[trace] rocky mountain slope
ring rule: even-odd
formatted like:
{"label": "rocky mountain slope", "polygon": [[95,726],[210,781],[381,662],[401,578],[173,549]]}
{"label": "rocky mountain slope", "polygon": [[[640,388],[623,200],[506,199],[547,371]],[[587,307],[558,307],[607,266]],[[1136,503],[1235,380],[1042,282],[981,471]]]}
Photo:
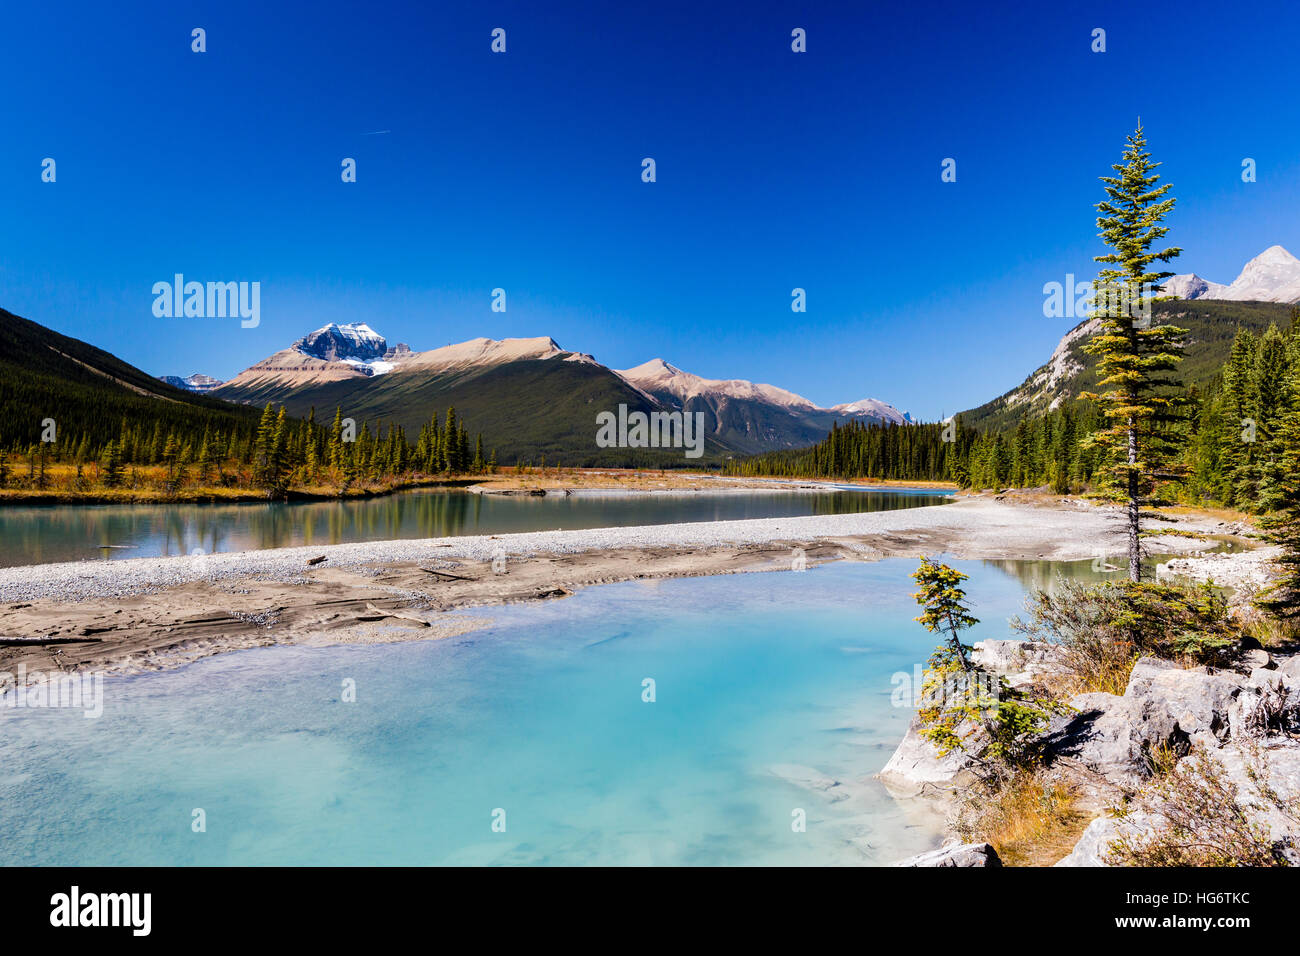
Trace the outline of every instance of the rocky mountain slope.
{"label": "rocky mountain slope", "polygon": [[[1280,245],[1273,245],[1247,263],[1238,277],[1229,286],[1211,282],[1193,273],[1177,275],[1166,281],[1162,294],[1181,299],[1154,304],[1154,321],[1167,322],[1189,330],[1186,358],[1178,371],[1185,381],[1203,386],[1225,361],[1238,326],[1262,332],[1270,323],[1285,327],[1291,322],[1292,305],[1300,302],[1300,261]],[[1082,351],[1083,343],[1097,331],[1098,322],[1086,318],[1063,336],[1050,358],[1018,386],[987,403],[961,414],[969,426],[998,429],[1012,426],[1023,412],[1036,413],[1055,409],[1096,385],[1095,358]]]}
{"label": "rocky mountain slope", "polygon": [[[1154,322],[1173,324],[1188,330],[1185,358],[1176,373],[1185,382],[1202,386],[1210,381],[1225,361],[1238,328],[1248,328],[1260,333],[1273,323],[1285,328],[1290,323],[1293,306],[1277,303],[1222,301],[1201,298],[1191,301],[1157,302],[1153,307]],[[1081,392],[1092,390],[1097,385],[1096,358],[1083,350],[1084,343],[1098,330],[1097,320],[1085,320],[1074,327],[1060,341],[1050,358],[1019,385],[989,402],[961,414],[966,425],[984,429],[1012,429],[1023,414],[1049,411],[1078,398]]]}

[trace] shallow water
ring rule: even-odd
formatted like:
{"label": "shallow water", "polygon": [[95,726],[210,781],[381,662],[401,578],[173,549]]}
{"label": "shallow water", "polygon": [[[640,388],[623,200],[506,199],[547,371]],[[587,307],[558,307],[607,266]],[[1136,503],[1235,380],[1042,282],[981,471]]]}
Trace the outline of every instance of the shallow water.
{"label": "shallow water", "polygon": [[[79,711],[0,709],[0,860],[7,864],[881,864],[935,845],[939,822],[893,801],[871,775],[888,760],[911,714],[890,697],[923,663],[935,641],[914,622],[910,559],[822,566],[802,573],[767,573],[619,584],[587,589],[561,602],[471,611],[492,625],[462,638],[367,647],[259,649],[220,656],[164,673],[105,679],[103,717],[86,720]],[[1003,622],[1020,607],[1025,590],[1016,576],[990,564],[960,561],[980,624],[970,639],[1008,636]],[[806,789],[772,772],[781,765],[798,765],[841,783],[825,792]],[[355,680],[356,702],[340,701],[344,680]],[[195,807],[206,813],[206,833],[191,830]],[[791,829],[796,810],[806,812],[806,833]],[[646,678],[655,680],[655,702],[641,699]],[[495,810],[505,811],[505,833],[491,829]]]}
{"label": "shallow water", "polygon": [[207,553],[383,540],[646,525],[880,511],[931,505],[949,501],[951,494],[929,490],[890,489],[886,491],[752,492],[723,491],[641,495],[625,494],[505,496],[419,490],[362,500],[284,503],[23,506],[0,508],[0,566],[187,554],[199,549]]}

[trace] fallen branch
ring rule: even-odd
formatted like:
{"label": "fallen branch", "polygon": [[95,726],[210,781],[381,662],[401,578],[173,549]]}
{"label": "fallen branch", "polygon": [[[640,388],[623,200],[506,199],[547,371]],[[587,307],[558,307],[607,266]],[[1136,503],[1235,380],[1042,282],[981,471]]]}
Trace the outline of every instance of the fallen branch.
{"label": "fallen branch", "polygon": [[465,577],[449,573],[444,571],[420,567],[421,571],[442,577],[456,580],[467,581],[472,581],[476,579]]}
{"label": "fallen branch", "polygon": [[416,616],[394,611],[386,611],[368,602],[366,606],[369,611],[381,618],[396,618],[411,621],[423,627],[430,627],[430,623]]}

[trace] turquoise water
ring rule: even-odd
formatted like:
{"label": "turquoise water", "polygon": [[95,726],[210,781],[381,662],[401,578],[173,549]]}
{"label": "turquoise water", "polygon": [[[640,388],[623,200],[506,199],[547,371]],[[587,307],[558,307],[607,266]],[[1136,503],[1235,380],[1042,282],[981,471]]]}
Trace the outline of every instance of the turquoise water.
{"label": "turquoise water", "polygon": [[482,495],[459,491],[414,490],[377,498],[341,501],[211,504],[9,506],[0,508],[0,566],[188,554],[199,548],[208,553],[383,540],[628,526],[880,511],[939,504],[952,499],[949,492],[897,489],[864,491],[839,489],[814,492],[767,491],[747,493],[707,491],[678,494],[581,494],[538,497]]}
{"label": "turquoise water", "polygon": [[[912,559],[838,564],[808,570],[607,585],[552,603],[470,611],[490,627],[444,641],[332,648],[267,648],[219,656],[169,672],[104,679],[104,716],[86,720],[78,710],[0,710],[0,862],[7,864],[851,864],[888,862],[936,844],[938,822],[893,801],[870,776],[886,763],[911,713],[891,704],[892,676],[922,664],[934,642],[913,620]],[[1019,609],[1024,591],[1017,574],[978,562],[959,562],[982,620],[973,638],[1006,636],[1004,620]],[[773,768],[796,764],[842,782],[829,795],[786,781]],[[356,702],[340,701],[343,680],[355,679]],[[206,812],[206,833],[190,829],[195,807]],[[794,810],[806,811],[807,832],[792,831]],[[645,678],[655,680],[656,702],[642,702]],[[505,809],[505,833],[491,829],[496,809]]]}

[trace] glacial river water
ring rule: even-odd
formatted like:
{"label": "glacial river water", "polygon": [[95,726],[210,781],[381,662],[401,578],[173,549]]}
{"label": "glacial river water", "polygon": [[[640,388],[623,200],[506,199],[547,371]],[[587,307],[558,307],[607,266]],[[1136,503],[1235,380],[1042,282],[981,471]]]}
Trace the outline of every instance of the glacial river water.
{"label": "glacial river water", "polygon": [[[485,629],[447,640],[370,646],[256,649],[205,659],[176,670],[104,679],[102,716],[91,720],[72,709],[0,709],[0,864],[879,864],[933,846],[940,822],[893,800],[872,777],[896,747],[911,713],[898,699],[936,642],[914,620],[912,560],[894,559],[787,571],[590,587],[563,601],[460,612],[489,623]],[[1090,576],[1089,563],[959,562],[980,621],[971,639],[1008,636],[1005,620],[1020,609],[1027,585],[1060,572]]]}

